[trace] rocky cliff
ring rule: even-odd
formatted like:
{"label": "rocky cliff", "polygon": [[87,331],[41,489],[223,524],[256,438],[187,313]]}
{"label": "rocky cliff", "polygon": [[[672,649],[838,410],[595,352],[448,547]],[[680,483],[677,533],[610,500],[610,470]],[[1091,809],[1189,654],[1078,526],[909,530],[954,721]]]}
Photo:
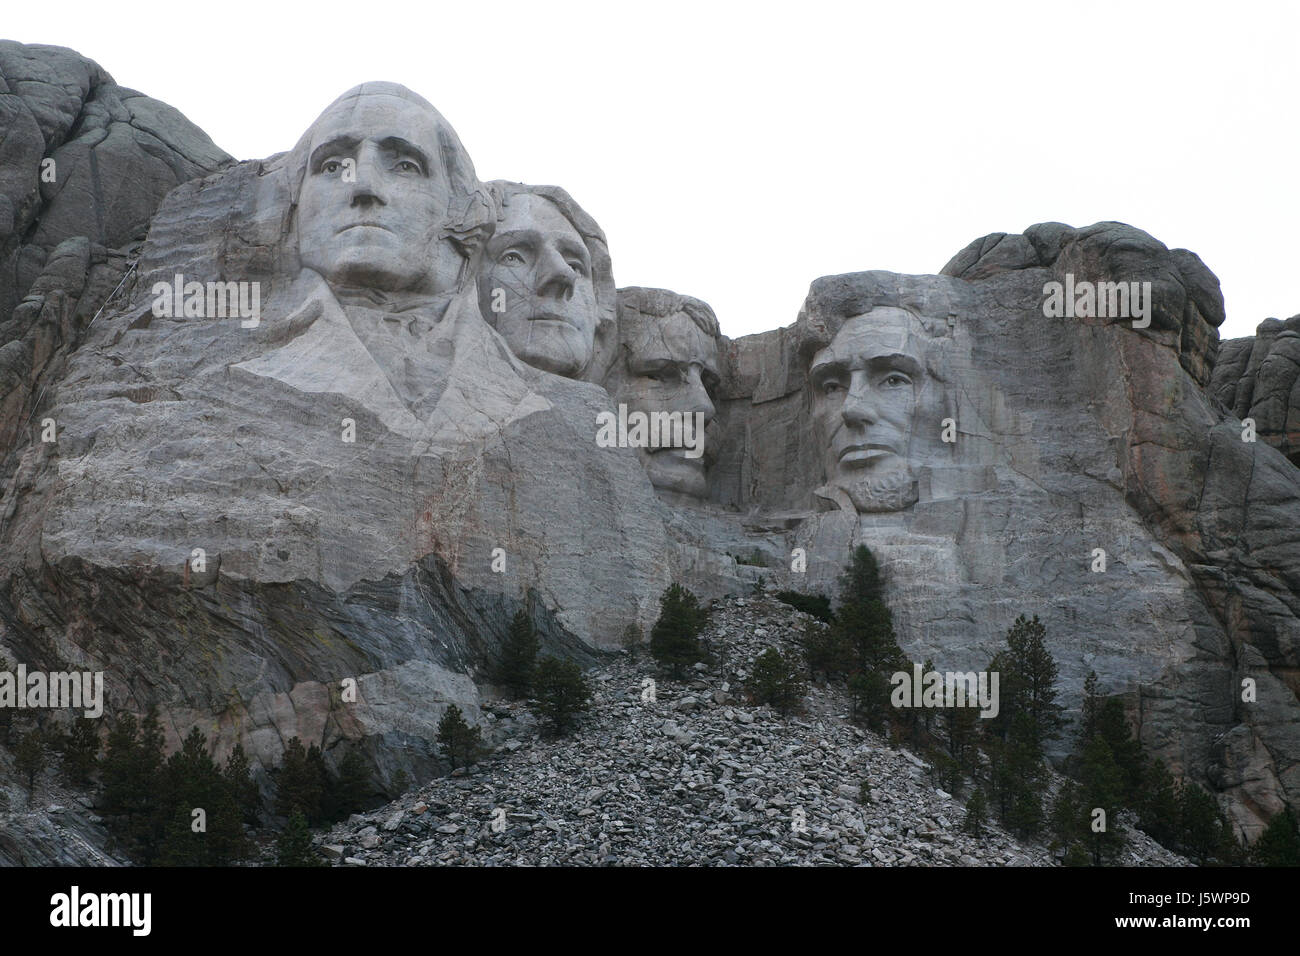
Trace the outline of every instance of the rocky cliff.
{"label": "rocky cliff", "polygon": [[[160,707],[171,746],[197,724],[221,759],[239,741],[265,769],[294,734],[322,745],[332,763],[358,749],[384,787],[402,770],[424,779],[438,771],[433,732],[448,702],[481,720],[493,657],[515,609],[529,609],[549,651],[592,664],[631,624],[652,622],[661,590],[676,579],[712,599],[740,591],[759,576],[801,591],[831,593],[852,548],[865,542],[881,559],[905,651],[948,669],[982,668],[1017,614],[1043,618],[1069,701],[1091,669],[1125,702],[1148,750],[1212,788],[1247,836],[1300,792],[1300,470],[1287,456],[1290,331],[1268,325],[1252,348],[1217,341],[1225,309],[1214,274],[1195,256],[1118,222],[1077,229],[1054,222],[975,240],[935,276],[866,272],[818,278],[793,325],[731,341],[704,302],[662,289],[613,290],[617,248],[564,189],[479,183],[466,149],[431,103],[395,84],[365,84],[336,99],[291,150],[235,164],[174,112],[126,90],[68,50],[0,46],[10,127],[0,184],[13,217],[0,334],[0,646],[27,666],[104,671],[110,712]],[[648,446],[623,425],[637,415],[677,422],[672,440]],[[71,186],[54,192],[37,184],[48,155]],[[1254,442],[1237,417],[1249,411],[1261,422]]]}

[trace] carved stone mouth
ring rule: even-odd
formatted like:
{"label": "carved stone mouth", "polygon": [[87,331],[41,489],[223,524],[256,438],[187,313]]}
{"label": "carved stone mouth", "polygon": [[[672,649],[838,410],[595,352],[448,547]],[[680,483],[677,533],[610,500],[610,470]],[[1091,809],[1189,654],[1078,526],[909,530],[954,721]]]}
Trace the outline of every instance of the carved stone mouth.
{"label": "carved stone mouth", "polygon": [[363,227],[376,228],[391,232],[392,230],[382,224],[374,222],[360,222],[346,225],[339,229],[335,234],[340,234],[349,230]]}
{"label": "carved stone mouth", "polygon": [[529,321],[551,321],[560,322],[576,328],[576,323],[568,317],[552,313],[541,313],[529,317]]}
{"label": "carved stone mouth", "polygon": [[876,461],[894,454],[894,450],[890,446],[872,443],[854,444],[843,449],[838,456],[839,461],[847,463],[867,463]]}

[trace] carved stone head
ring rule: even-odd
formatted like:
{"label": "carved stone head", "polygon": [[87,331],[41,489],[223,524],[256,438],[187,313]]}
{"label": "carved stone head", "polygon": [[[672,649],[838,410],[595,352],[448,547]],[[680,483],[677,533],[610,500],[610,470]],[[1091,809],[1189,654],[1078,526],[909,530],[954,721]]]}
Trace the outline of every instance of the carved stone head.
{"label": "carved stone head", "polygon": [[456,290],[467,280],[474,253],[492,227],[486,192],[477,180],[471,160],[446,120],[426,100],[402,86],[389,83],[366,83],[349,90],[328,107],[304,134],[288,159],[294,193],[299,263],[321,274],[334,289],[373,289],[398,293],[433,294]]}
{"label": "carved stone head", "polygon": [[943,475],[953,472],[955,445],[945,435],[943,422],[957,418],[950,381],[955,370],[971,364],[956,339],[958,314],[969,305],[961,301],[949,281],[881,272],[860,272],[815,279],[793,331],[810,427],[798,435],[798,447],[820,504],[861,513],[900,511],[916,503],[922,489],[929,495],[937,468]]}
{"label": "carved stone head", "polygon": [[859,512],[900,510],[917,500],[909,458],[919,393],[925,385],[925,334],[917,318],[899,307],[882,306],[846,319],[829,344],[814,354],[809,367],[813,418],[823,456],[826,483],[846,493]]}
{"label": "carved stone head", "polygon": [[[715,417],[714,397],[719,383],[718,358],[719,324],[711,308],[705,302],[665,290],[634,287],[619,290],[619,352],[605,384],[616,404],[626,404],[629,413],[699,415],[703,426],[709,425]],[[710,455],[688,454],[688,449],[677,447],[642,447],[638,452],[654,487],[659,490],[700,498],[707,495],[706,464]]]}
{"label": "carved stone head", "polygon": [[494,181],[490,184],[497,213],[495,230],[486,247],[478,281],[480,309],[485,320],[499,332],[516,355],[528,364],[565,377],[599,382],[607,368],[614,340],[615,292],[609,256],[603,233],[562,188]]}

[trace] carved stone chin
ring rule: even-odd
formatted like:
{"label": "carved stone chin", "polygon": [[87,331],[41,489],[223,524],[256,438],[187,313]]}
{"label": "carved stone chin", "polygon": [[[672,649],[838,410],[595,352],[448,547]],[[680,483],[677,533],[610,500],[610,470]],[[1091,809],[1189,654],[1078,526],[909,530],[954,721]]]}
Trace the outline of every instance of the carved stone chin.
{"label": "carved stone chin", "polygon": [[831,502],[842,509],[848,506],[860,513],[872,513],[901,511],[915,504],[918,499],[917,484],[909,467],[905,465],[880,475],[865,476],[856,481],[847,481],[842,477],[815,490],[818,499]]}

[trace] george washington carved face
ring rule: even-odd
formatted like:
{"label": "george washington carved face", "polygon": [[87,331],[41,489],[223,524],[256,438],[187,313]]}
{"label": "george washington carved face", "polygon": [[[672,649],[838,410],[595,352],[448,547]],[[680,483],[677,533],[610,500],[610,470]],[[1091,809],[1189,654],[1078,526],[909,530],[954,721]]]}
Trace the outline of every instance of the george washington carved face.
{"label": "george washington carved face", "polygon": [[897,511],[915,502],[916,493],[908,457],[919,395],[926,372],[922,329],[916,319],[903,309],[885,306],[847,319],[829,344],[814,355],[808,372],[813,395],[813,416],[822,453],[826,485],[845,493],[859,512]]}
{"label": "george washington carved face", "polygon": [[398,293],[434,294],[453,290],[463,270],[467,250],[452,241],[465,224],[461,221],[478,187],[472,164],[442,116],[422,98],[393,83],[369,83],[355,88],[336,100],[311,126],[295,149],[301,177],[297,199],[298,250],[301,264],[321,274],[333,288],[366,288]]}

